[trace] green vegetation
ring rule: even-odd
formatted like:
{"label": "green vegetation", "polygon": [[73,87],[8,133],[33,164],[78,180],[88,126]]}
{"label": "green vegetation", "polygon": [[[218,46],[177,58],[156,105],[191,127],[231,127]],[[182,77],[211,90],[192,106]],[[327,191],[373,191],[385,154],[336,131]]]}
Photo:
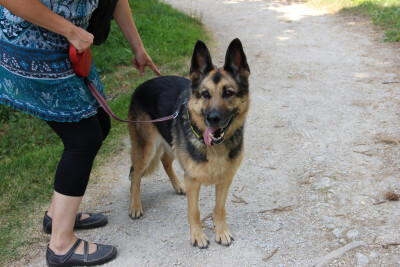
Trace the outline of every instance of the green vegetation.
{"label": "green vegetation", "polygon": [[376,25],[383,27],[386,31],[386,37],[385,41],[395,42],[400,41],[400,0],[309,0],[312,4],[323,5],[335,6],[340,8],[342,12],[359,15],[365,15],[371,18]]}
{"label": "green vegetation", "polygon": [[[54,175],[63,147],[58,137],[43,121],[20,112],[16,112],[8,107],[0,104],[0,265],[18,259],[29,245],[43,239],[40,225],[44,210],[51,199]],[[147,51],[163,75],[172,74],[187,76],[188,72],[188,64],[195,43],[198,39],[207,40],[206,34],[199,21],[174,10],[169,6],[154,0],[136,0],[130,2],[134,15],[135,22]],[[122,118],[126,118],[131,94],[135,87],[147,79],[154,77],[154,73],[147,67],[145,76],[141,77],[130,62],[133,57],[128,44],[119,31],[118,27],[113,23],[109,38],[101,47],[92,47],[92,54],[106,90],[106,95],[110,96],[109,104],[115,113]],[[109,157],[113,155],[121,143],[121,139],[127,135],[126,124],[113,121],[111,132],[99,154],[97,164],[104,161]]]}

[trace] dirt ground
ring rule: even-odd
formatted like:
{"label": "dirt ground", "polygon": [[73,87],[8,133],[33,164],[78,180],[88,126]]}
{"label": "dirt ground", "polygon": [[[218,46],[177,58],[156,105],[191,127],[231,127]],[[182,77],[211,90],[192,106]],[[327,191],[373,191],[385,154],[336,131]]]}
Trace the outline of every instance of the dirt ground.
{"label": "dirt ground", "polygon": [[[152,177],[142,181],[142,199],[145,216],[139,220],[129,219],[129,143],[125,141],[119,154],[94,174],[101,181],[91,185],[85,198],[84,209],[108,214],[110,223],[102,229],[78,232],[78,236],[94,242],[117,245],[119,256],[106,266],[251,266],[320,266],[326,263],[333,266],[400,266],[400,201],[386,201],[383,194],[389,190],[400,193],[400,119],[400,56],[398,44],[383,43],[383,32],[366,21],[314,9],[302,3],[267,0],[205,0],[199,1],[177,0],[164,0],[180,10],[200,18],[215,39],[209,44],[215,65],[222,66],[226,49],[231,40],[237,37],[242,41],[250,68],[251,107],[245,129],[245,158],[233,182],[227,201],[227,221],[235,240],[231,246],[223,247],[214,242],[212,219],[204,220],[205,230],[211,241],[209,248],[201,250],[190,246],[185,196],[176,195],[166,175],[161,169]],[[203,219],[212,212],[214,201],[214,187],[203,187],[199,200]],[[40,249],[34,256],[24,257],[22,265],[45,266],[44,254],[47,238],[38,243]]]}

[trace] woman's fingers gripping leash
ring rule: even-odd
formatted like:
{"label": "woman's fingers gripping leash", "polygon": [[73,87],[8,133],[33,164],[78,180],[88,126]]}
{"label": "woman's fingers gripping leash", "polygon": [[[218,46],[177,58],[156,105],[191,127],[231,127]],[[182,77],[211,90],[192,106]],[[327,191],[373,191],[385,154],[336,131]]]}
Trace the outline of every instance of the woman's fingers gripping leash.
{"label": "woman's fingers gripping leash", "polygon": [[90,47],[93,43],[94,37],[93,35],[82,28],[75,26],[69,37],[67,38],[70,43],[74,45],[77,49],[78,53],[82,53],[83,52]]}

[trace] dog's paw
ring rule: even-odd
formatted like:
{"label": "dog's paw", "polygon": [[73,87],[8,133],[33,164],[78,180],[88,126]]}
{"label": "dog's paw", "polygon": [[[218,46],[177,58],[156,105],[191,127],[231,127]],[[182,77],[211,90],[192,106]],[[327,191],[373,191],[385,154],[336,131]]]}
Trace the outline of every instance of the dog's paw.
{"label": "dog's paw", "polygon": [[191,245],[195,247],[197,246],[198,248],[203,249],[208,247],[210,242],[209,241],[206,235],[203,230],[203,229],[200,230],[191,232]]}
{"label": "dog's paw", "polygon": [[223,227],[223,228],[219,230],[220,229],[215,228],[215,241],[219,244],[223,245],[224,246],[229,246],[234,240],[232,235],[227,227]]}
{"label": "dog's paw", "polygon": [[132,207],[132,206],[130,207],[129,216],[133,219],[138,219],[143,216],[143,210],[140,204],[140,207]]}
{"label": "dog's paw", "polygon": [[186,195],[186,190],[183,184],[180,186],[176,186],[178,187],[174,188],[177,194],[182,195]]}

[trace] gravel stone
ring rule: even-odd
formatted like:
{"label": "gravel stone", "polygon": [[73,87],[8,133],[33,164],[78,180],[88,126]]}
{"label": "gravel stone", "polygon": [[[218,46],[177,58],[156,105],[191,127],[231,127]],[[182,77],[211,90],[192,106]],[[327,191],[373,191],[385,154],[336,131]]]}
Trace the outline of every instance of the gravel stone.
{"label": "gravel stone", "polygon": [[353,240],[353,241],[358,239],[360,236],[360,234],[358,230],[354,229],[352,230],[351,230],[346,233],[346,237],[349,239]]}
{"label": "gravel stone", "polygon": [[360,266],[364,266],[369,264],[369,260],[367,256],[360,253],[357,253],[357,264]]}

